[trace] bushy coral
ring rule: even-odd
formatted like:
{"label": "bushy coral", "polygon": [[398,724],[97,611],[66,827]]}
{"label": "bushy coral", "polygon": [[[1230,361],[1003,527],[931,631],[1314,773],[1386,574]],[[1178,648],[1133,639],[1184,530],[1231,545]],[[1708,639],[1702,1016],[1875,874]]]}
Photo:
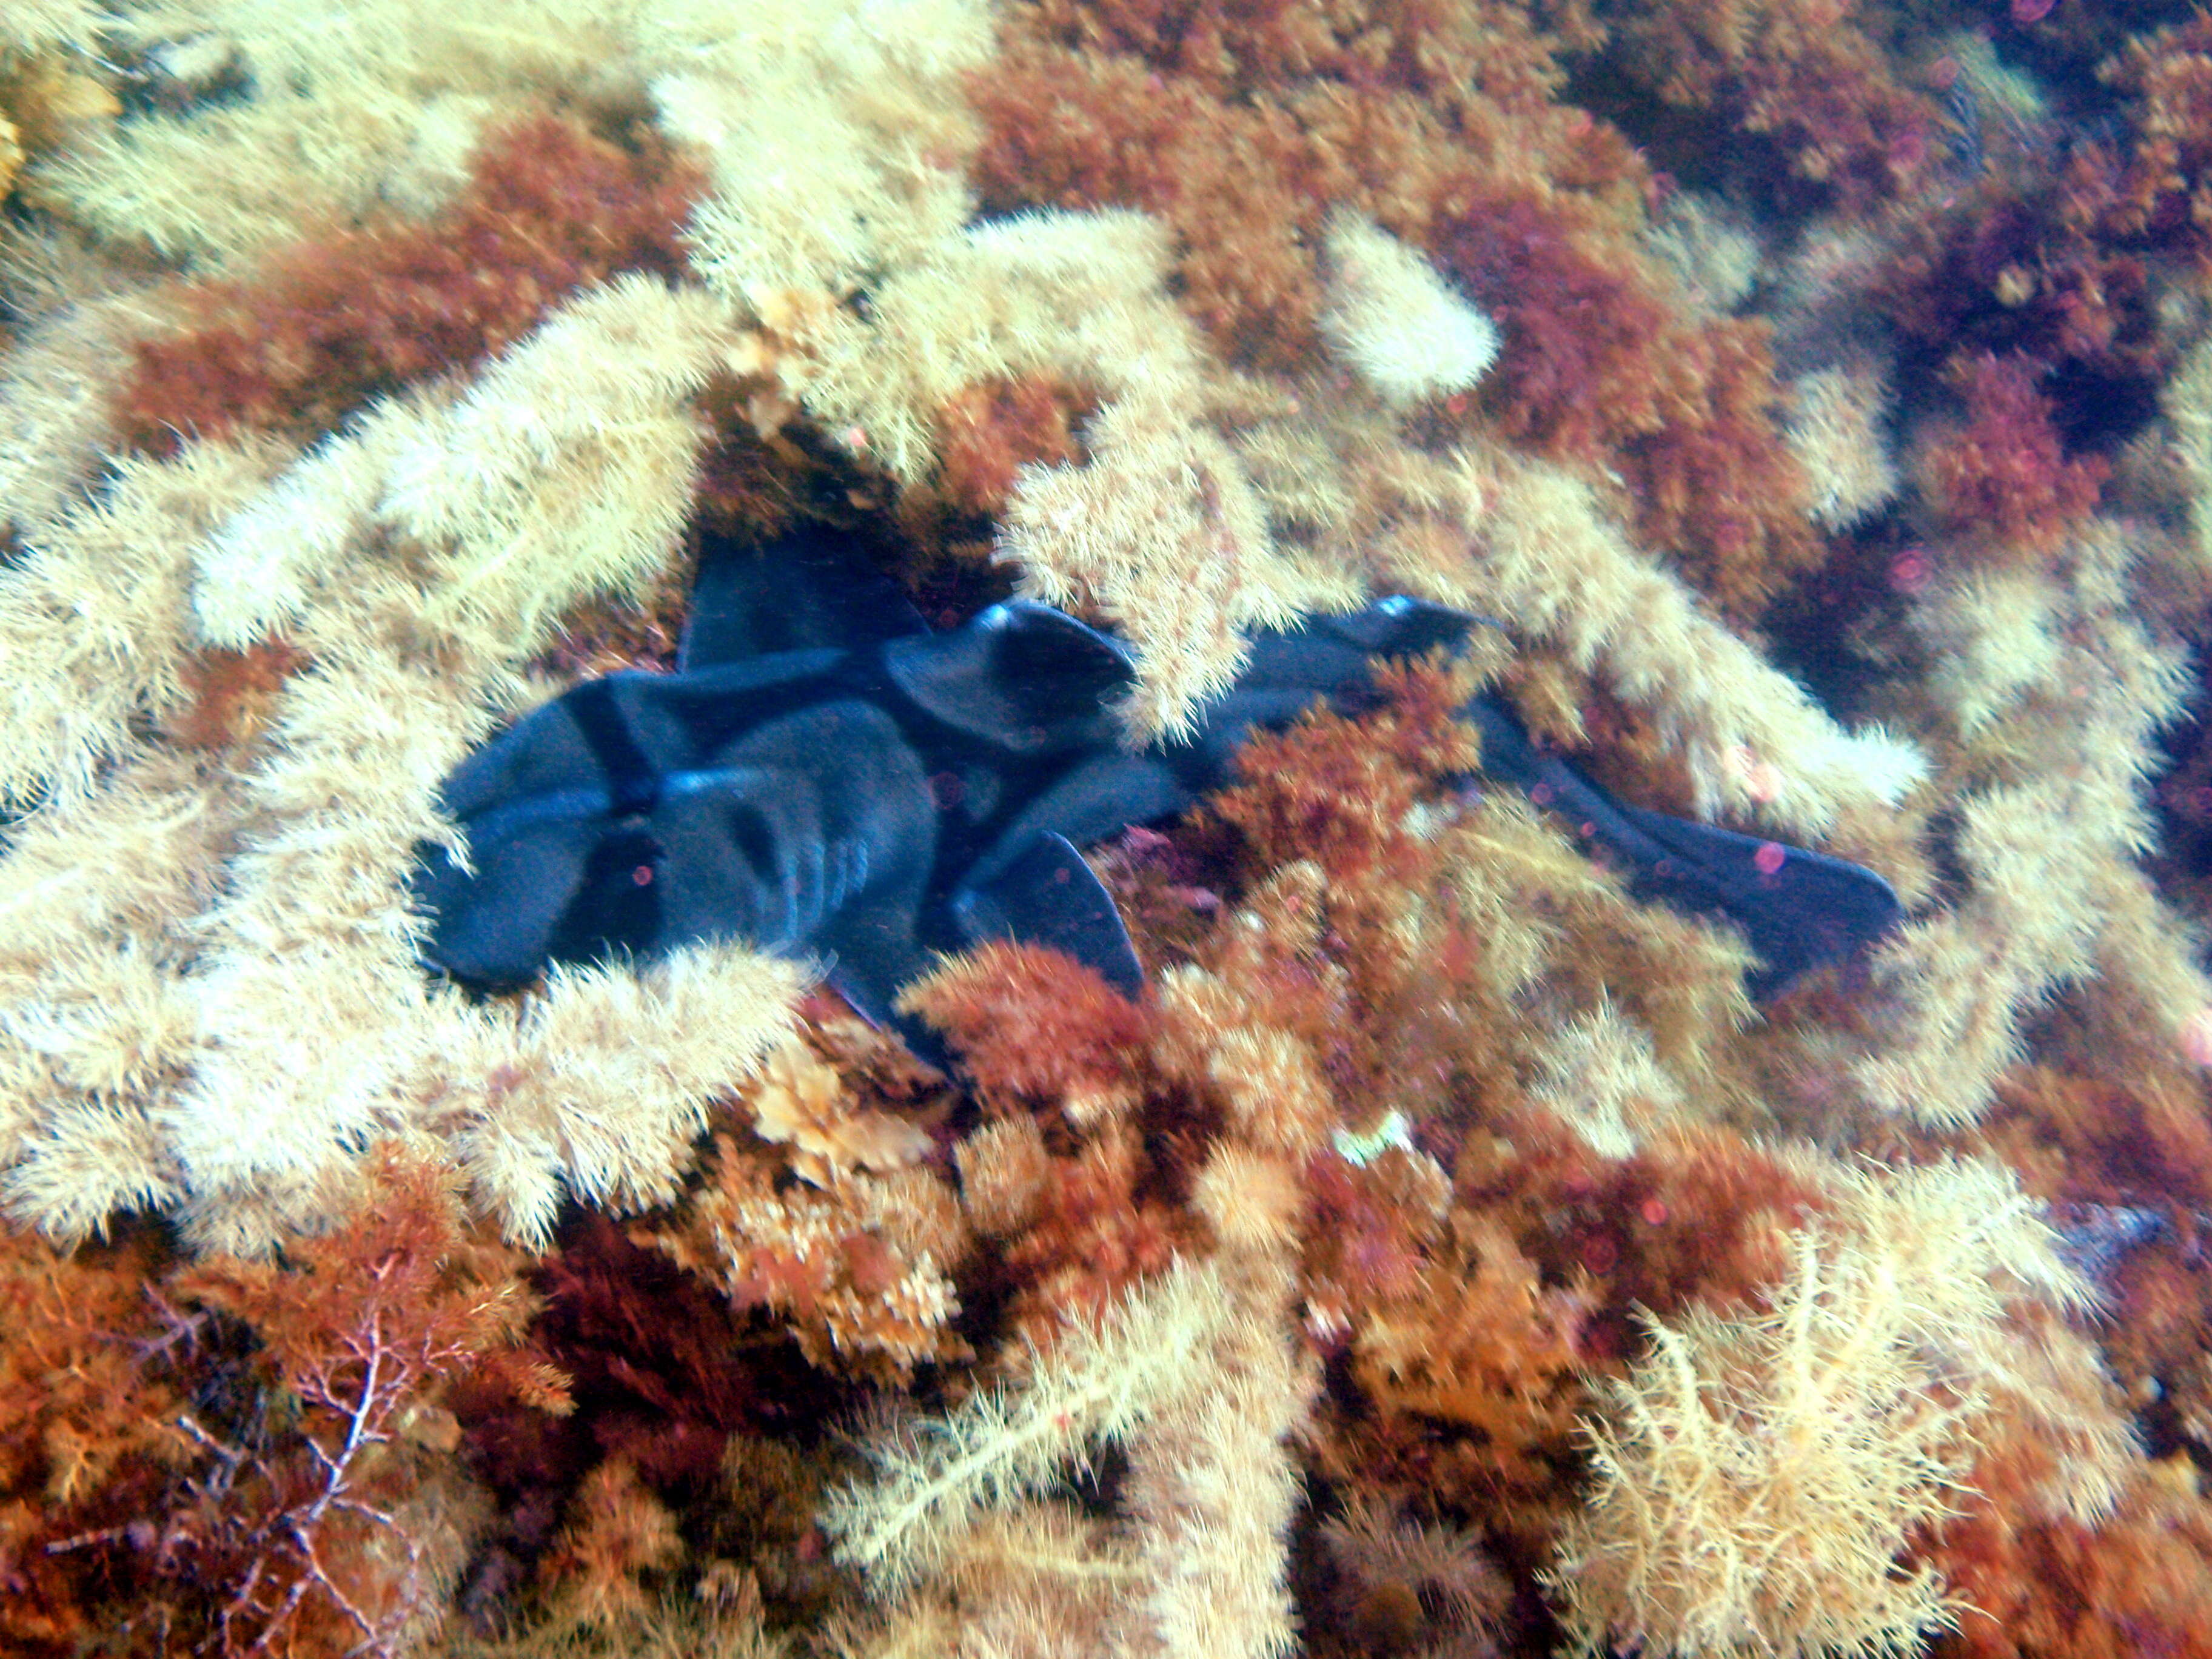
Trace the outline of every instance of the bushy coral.
{"label": "bushy coral", "polygon": [[234,1414],[189,1410],[179,1420],[202,1455],[179,1507],[152,1547],[161,1568],[212,1599],[212,1625],[225,1649],[403,1652],[438,1626],[478,1516],[475,1493],[447,1459],[459,1431],[440,1395],[443,1384],[471,1375],[540,1412],[568,1409],[567,1379],[555,1368],[513,1352],[532,1310],[508,1249],[463,1236],[449,1174],[393,1150],[386,1153],[362,1212],[338,1231],[298,1244],[294,1262],[206,1261],[173,1278],[169,1291],[192,1310],[168,1335],[173,1341],[200,1340],[197,1328],[233,1319],[251,1330],[256,1346],[236,1382],[258,1392]]}
{"label": "bushy coral", "polygon": [[1557,1579],[1579,1651],[1601,1652],[1612,1638],[1658,1655],[1690,1656],[1757,1650],[1784,1656],[1905,1654],[1958,1617],[1932,1568],[1894,1569],[1914,1530],[1950,1516],[1964,1470],[1962,1411],[1942,1407],[1899,1319],[1905,1291],[1879,1262],[1822,1260],[1809,1239],[1771,1314],[1745,1322],[1695,1319],[1679,1329],[1654,1322],[1651,1355],[1612,1390],[1608,1419],[1592,1431],[1599,1485],[1591,1508],[1569,1528]]}

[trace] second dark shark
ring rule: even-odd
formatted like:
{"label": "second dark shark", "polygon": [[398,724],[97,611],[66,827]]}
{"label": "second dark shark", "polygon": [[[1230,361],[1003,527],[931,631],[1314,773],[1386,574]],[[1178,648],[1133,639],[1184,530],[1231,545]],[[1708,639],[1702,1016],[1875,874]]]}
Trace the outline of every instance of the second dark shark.
{"label": "second dark shark", "polygon": [[[772,951],[822,958],[838,991],[878,1022],[935,954],[1006,936],[1065,948],[1131,995],[1143,975],[1113,903],[1075,849],[1133,824],[1171,817],[1231,776],[1237,751],[1253,729],[1284,726],[1322,700],[1349,714],[1373,702],[1376,663],[1461,644],[1476,622],[1449,609],[1400,599],[1259,637],[1236,686],[1205,709],[1191,738],[1133,752],[1121,746],[1114,711],[1133,684],[1132,665],[1119,642],[1054,610],[1017,600],[990,607],[957,630],[937,634],[832,533],[813,531],[763,552],[720,546],[703,560],[677,673],[619,673],[586,683],[533,712],[470,757],[445,783],[442,805],[466,833],[471,868],[426,848],[415,885],[432,922],[425,957],[459,981],[491,988],[527,982],[552,962],[656,954],[696,939],[736,937]],[[1603,848],[1640,894],[1738,925],[1761,960],[1749,988],[1768,995],[1808,969],[1843,957],[1891,926],[1899,908],[1881,877],[1844,860],[1624,805],[1531,740],[1507,704],[1486,693],[1462,711],[1481,729],[1483,776],[1528,790]]]}

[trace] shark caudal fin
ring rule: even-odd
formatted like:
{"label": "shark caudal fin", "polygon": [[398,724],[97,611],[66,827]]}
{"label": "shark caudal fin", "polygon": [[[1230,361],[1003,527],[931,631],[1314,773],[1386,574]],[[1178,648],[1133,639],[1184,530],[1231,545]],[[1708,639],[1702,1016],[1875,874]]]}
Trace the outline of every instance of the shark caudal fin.
{"label": "shark caudal fin", "polygon": [[1717,913],[1739,927],[1761,963],[1745,980],[1753,1000],[1765,1003],[1811,969],[1845,960],[1900,921],[1904,910],[1889,883],[1872,870],[1819,852],[1638,808],[1620,805],[1618,810],[1660,852],[1632,862],[1628,872],[1632,890],[1689,913]]}

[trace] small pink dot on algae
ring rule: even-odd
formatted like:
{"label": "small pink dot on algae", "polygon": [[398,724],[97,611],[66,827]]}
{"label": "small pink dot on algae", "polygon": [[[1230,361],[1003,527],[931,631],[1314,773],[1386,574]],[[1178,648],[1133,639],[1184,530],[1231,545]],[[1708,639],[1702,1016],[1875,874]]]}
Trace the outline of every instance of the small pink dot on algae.
{"label": "small pink dot on algae", "polygon": [[1929,137],[1926,127],[1915,124],[1903,128],[1891,137],[1887,148],[1887,156],[1892,166],[1902,171],[1909,172],[1920,167],[1926,161],[1929,149]]}
{"label": "small pink dot on algae", "polygon": [[1753,854],[1754,865],[1760,873],[1771,877],[1779,872],[1786,860],[1788,849],[1780,843],[1770,841],[1761,843]]}
{"label": "small pink dot on algae", "polygon": [[1760,758],[1747,744],[1732,745],[1723,757],[1725,769],[1750,799],[1762,805],[1772,802],[1783,791],[1780,771],[1770,762]]}
{"label": "small pink dot on algae", "polygon": [[2179,1038],[2179,1047],[2185,1058],[2192,1064],[2203,1067],[2212,1067],[2212,1006],[2199,1008],[2184,1024]]}

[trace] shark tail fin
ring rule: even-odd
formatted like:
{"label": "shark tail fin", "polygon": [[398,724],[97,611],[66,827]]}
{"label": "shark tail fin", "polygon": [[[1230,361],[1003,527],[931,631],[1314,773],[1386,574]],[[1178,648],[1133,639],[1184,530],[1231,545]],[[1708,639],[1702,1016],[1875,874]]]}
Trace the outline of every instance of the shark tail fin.
{"label": "shark tail fin", "polygon": [[1643,809],[1617,808],[1661,852],[1633,861],[1631,874],[1633,889],[1687,912],[1717,912],[1741,928],[1761,963],[1747,978],[1747,988],[1755,1001],[1766,1002],[1812,968],[1846,959],[1899,921],[1903,908],[1887,881],[1869,869],[1825,854]]}

